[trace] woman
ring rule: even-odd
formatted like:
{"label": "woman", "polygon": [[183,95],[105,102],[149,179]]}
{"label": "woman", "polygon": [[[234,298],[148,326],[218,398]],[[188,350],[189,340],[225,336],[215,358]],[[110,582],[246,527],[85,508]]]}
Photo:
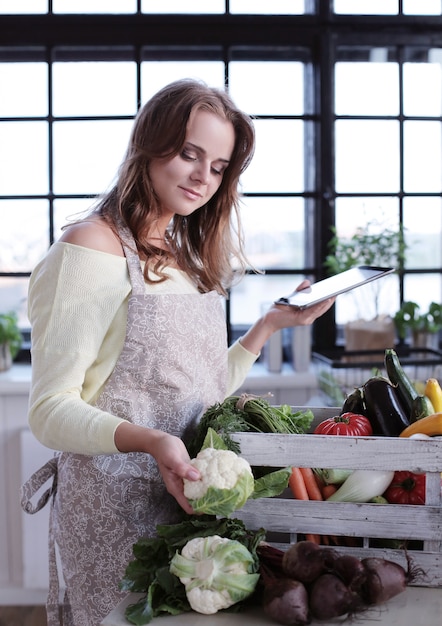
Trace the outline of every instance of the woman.
{"label": "woman", "polygon": [[132,555],[132,545],[139,537],[153,535],[157,524],[177,521],[182,512],[193,513],[183,494],[183,478],[197,479],[184,443],[204,409],[238,389],[271,333],[296,324],[309,324],[331,306],[332,300],[302,313],[275,305],[236,343],[228,350],[222,299],[233,279],[232,259],[241,270],[247,265],[239,238],[232,235],[232,213],[237,215],[239,178],[251,159],[254,145],[253,124],[224,93],[192,80],[182,80],[165,87],[140,109],[115,185],[86,218],[71,225],[32,274],[29,293],[29,315],[32,327],[32,352],[33,374],[29,416],[31,430],[44,445],[61,452],[24,487],[23,507],[33,513],[29,497],[48,476],[54,476],[50,528],[50,590],[47,609],[49,626],[58,624],[58,593],[55,551],[57,547],[66,587],[62,625],[95,626],[122,599],[117,586]]}

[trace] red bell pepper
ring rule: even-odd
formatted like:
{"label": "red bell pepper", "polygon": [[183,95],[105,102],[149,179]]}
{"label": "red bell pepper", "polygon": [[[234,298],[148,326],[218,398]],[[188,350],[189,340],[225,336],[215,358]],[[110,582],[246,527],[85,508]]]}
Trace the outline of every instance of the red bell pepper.
{"label": "red bell pepper", "polygon": [[396,504],[404,504],[425,505],[425,490],[426,478],[425,474],[418,474],[407,471],[396,471],[393,478],[392,482],[383,495],[389,503]]}

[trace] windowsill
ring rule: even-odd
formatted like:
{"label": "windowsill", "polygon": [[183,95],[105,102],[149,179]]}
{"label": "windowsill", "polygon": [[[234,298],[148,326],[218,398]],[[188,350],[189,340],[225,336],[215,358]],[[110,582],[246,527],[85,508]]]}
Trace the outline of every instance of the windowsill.
{"label": "windowsill", "polygon": [[295,371],[292,365],[288,363],[284,363],[280,372],[272,372],[268,370],[266,365],[262,363],[255,363],[247,377],[246,381],[249,388],[254,387],[258,388],[264,385],[270,386],[274,383],[279,389],[292,388],[298,388],[311,387],[316,385],[316,377],[312,368],[308,371],[299,372]]}
{"label": "windowsill", "polygon": [[[284,363],[280,372],[270,372],[265,364],[261,363],[256,363],[252,368],[247,377],[247,386],[251,388],[259,388],[264,385],[270,387],[275,384],[279,389],[311,387],[315,385],[316,381],[316,377],[311,367],[309,371],[303,372],[298,372],[294,370],[292,365],[288,363]],[[0,394],[3,395],[14,393],[20,395],[29,393],[31,381],[31,364],[15,363],[9,370],[0,373]]]}
{"label": "windowsill", "polygon": [[0,372],[0,394],[3,395],[9,394],[24,395],[29,393],[31,381],[31,365],[23,363],[14,363],[10,369],[6,371]]}

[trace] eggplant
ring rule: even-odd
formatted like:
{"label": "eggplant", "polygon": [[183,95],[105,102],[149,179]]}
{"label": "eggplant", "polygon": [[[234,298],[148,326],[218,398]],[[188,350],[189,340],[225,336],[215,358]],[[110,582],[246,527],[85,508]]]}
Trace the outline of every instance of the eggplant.
{"label": "eggplant", "polygon": [[366,416],[366,409],[364,400],[363,389],[358,387],[345,398],[342,408],[341,415],[347,412],[350,412]]}
{"label": "eggplant", "polygon": [[402,404],[396,387],[391,384],[390,381],[382,377],[372,377],[363,386],[363,392],[366,409],[366,416],[370,420],[373,430],[373,434],[394,437],[399,436],[402,431],[409,425],[409,418]]}

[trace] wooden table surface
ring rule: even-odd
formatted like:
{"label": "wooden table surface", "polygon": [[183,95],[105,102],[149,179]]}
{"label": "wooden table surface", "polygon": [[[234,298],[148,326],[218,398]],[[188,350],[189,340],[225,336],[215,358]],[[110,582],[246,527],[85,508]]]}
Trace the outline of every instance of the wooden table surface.
{"label": "wooden table surface", "polygon": [[[330,621],[312,621],[312,625],[331,626],[338,624],[346,623],[352,626],[364,625],[371,626],[442,626],[442,588],[407,587],[406,591],[392,599],[387,603],[372,608],[361,616],[345,621],[341,619]],[[204,615],[192,612],[186,613],[176,616],[165,615],[154,619],[151,623],[154,626],[209,626],[242,626],[247,620],[247,626],[271,626],[277,623],[267,618],[261,610],[256,610],[235,614],[221,611],[213,615]],[[124,618],[124,611],[127,605],[136,601],[138,597],[134,594],[129,596],[113,611],[102,621],[102,626],[129,626],[129,622]]]}

